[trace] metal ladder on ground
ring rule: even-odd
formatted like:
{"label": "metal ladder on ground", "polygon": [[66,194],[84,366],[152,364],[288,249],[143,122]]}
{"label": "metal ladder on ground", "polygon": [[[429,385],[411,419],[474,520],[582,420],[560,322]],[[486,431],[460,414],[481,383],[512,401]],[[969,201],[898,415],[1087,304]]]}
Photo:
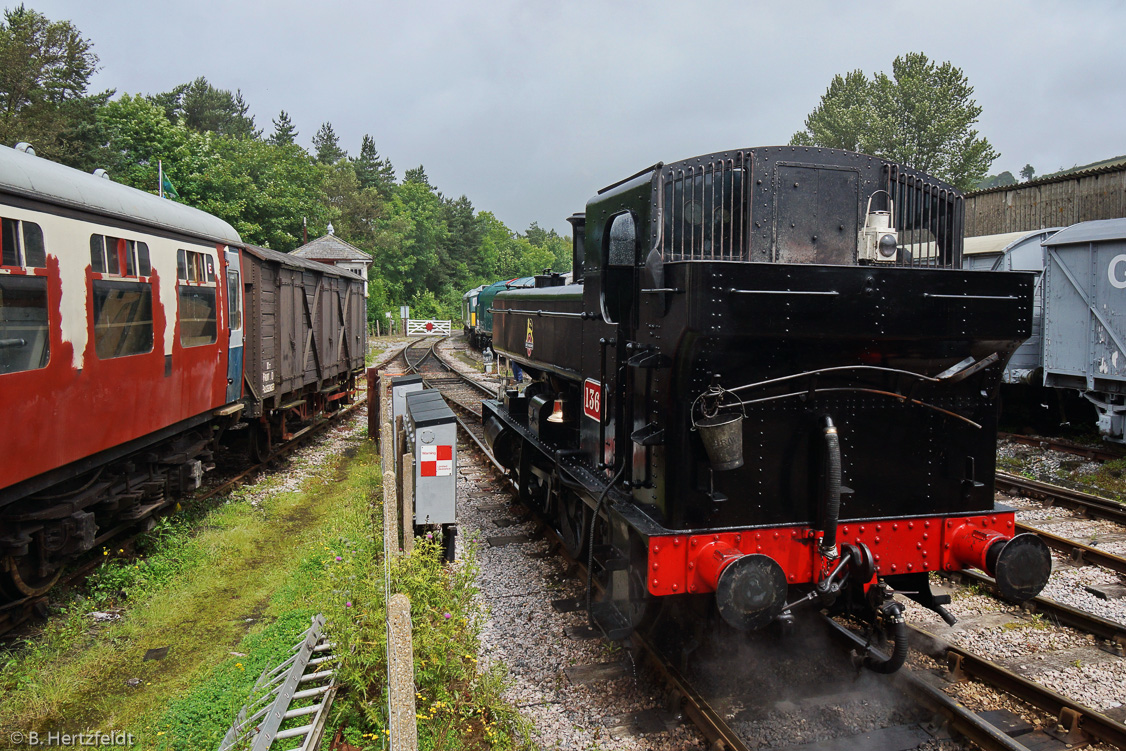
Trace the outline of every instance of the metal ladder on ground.
{"label": "metal ladder on ground", "polygon": [[[265,751],[274,747],[275,741],[289,740],[299,743],[286,751],[311,751],[319,744],[337,687],[335,672],[328,664],[336,659],[332,652],[333,646],[323,633],[324,617],[319,614],[314,618],[311,626],[293,648],[293,655],[277,667],[265,670],[255,684],[247,704],[240,710],[234,723],[219,746],[219,751],[246,749],[250,751]],[[290,710],[291,704],[307,699],[320,700],[306,706]],[[309,724],[297,725],[290,720],[311,716]],[[301,689],[302,684],[314,687]]]}

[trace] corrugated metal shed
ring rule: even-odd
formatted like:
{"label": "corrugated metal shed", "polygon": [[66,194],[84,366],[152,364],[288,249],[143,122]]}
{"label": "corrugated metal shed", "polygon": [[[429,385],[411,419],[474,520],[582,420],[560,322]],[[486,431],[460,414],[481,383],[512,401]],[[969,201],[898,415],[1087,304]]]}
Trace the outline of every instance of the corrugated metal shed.
{"label": "corrugated metal shed", "polygon": [[1056,226],[1067,226],[1082,222],[1126,217],[1126,163],[1115,162],[1103,166],[1034,181],[967,194],[965,198],[965,233],[967,237],[1021,231],[1027,231]]}
{"label": "corrugated metal shed", "polygon": [[64,207],[87,211],[166,230],[170,230],[225,244],[241,245],[242,241],[237,231],[228,223],[203,211],[35,156],[0,145],[0,190]]}

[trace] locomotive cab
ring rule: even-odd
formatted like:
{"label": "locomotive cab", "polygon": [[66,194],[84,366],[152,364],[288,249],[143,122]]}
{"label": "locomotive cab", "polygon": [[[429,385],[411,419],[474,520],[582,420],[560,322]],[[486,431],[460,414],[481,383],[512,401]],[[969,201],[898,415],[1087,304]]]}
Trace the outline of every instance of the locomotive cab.
{"label": "locomotive cab", "polygon": [[920,602],[945,612],[929,594],[928,573],[974,566],[992,572],[1013,599],[1026,599],[1044,587],[1051,559],[1039,538],[1014,535],[1013,511],[993,504],[997,389],[1006,361],[1031,331],[1032,276],[961,271],[962,197],[956,190],[932,178],[877,158],[835,150],[789,147],[726,152],[651,168],[601,191],[573,221],[582,283],[499,293],[495,299],[495,348],[535,377],[526,391],[486,405],[483,419],[528,502],[553,520],[573,554],[586,554],[609,595],[591,613],[607,633],[620,635],[642,622],[651,602],[708,594],[723,620],[739,629],[758,629],[810,604],[847,610],[870,621],[902,623],[891,589],[917,590]]}

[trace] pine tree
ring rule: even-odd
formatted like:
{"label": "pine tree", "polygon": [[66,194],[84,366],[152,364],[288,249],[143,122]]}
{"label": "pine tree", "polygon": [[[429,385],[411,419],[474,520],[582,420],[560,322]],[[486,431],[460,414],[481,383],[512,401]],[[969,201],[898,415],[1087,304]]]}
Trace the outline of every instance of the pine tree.
{"label": "pine tree", "polygon": [[360,186],[365,189],[374,188],[383,196],[388,196],[395,183],[395,172],[390,160],[380,157],[375,148],[374,141],[370,135],[364,134],[359,157],[352,160]]}
{"label": "pine tree", "polygon": [[423,165],[420,164],[419,167],[407,170],[404,177],[404,184],[411,184],[415,183],[423,185],[429,190],[433,190],[434,186],[430,184]]}
{"label": "pine tree", "polygon": [[268,139],[270,143],[277,145],[293,144],[298,133],[287,112],[283,109],[277,118],[273,120],[274,132]]}
{"label": "pine tree", "polygon": [[347,157],[347,152],[340,147],[339,139],[330,122],[324,122],[313,138],[312,142],[315,152],[316,161],[326,164],[333,164]]}

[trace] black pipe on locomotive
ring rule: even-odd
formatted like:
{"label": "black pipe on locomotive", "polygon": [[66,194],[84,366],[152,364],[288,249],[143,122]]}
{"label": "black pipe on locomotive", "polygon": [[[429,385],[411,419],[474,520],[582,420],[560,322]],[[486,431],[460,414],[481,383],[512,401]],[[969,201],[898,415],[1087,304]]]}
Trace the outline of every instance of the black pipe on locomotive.
{"label": "black pipe on locomotive", "polygon": [[1005,362],[1030,332],[1031,275],[962,271],[962,197],[955,189],[919,172],[873,157],[828,149],[775,147],[723,152],[653,167],[599,192],[571,222],[574,229],[574,284],[544,274],[533,289],[502,291],[492,302],[495,350],[531,375],[529,386],[484,404],[485,432],[499,461],[517,478],[522,500],[552,521],[574,555],[588,554],[607,595],[591,607],[593,619],[614,639],[645,623],[660,604],[710,602],[727,625],[755,630],[813,607],[848,613],[886,628],[897,649],[875,669],[892,670],[901,662],[902,610],[891,598],[895,588],[944,613],[929,589],[928,573],[974,566],[988,570],[1013,599],[1027,599],[1044,587],[1052,562],[1039,538],[1015,534],[1013,510],[993,503],[997,388]]}

